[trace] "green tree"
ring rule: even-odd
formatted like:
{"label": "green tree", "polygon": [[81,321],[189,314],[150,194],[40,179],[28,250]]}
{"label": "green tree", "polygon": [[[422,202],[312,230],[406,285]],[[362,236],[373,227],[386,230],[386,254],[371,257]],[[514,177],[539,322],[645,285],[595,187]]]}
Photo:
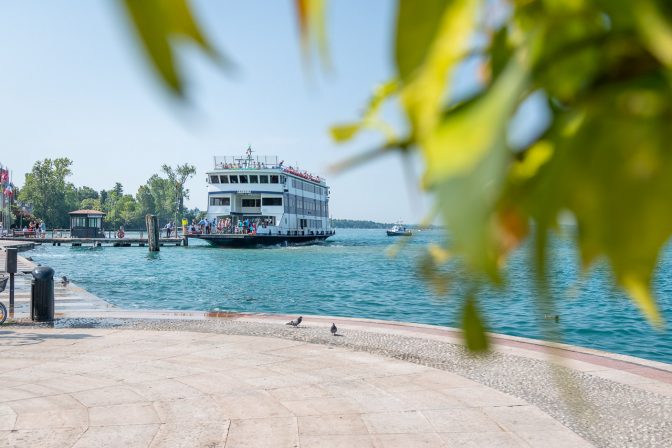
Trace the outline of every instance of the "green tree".
{"label": "green tree", "polygon": [[161,170],[167,175],[169,180],[173,186],[174,192],[174,222],[176,223],[180,222],[179,218],[183,216],[184,210],[184,200],[189,198],[189,190],[184,188],[185,182],[195,174],[196,170],[195,166],[186,163],[182,165],[179,165],[174,169],[166,164],[162,165]]}
{"label": "green tree", "polygon": [[[172,219],[174,208],[174,184],[168,179],[160,177],[158,174],[155,174],[148,179],[145,192],[149,194],[151,198],[151,202],[148,201],[154,208],[143,210],[143,212],[157,215],[158,219],[162,222]],[[142,199],[146,201],[146,198]]]}
{"label": "green tree", "polygon": [[68,213],[71,209],[72,203],[70,199],[74,197],[74,186],[66,181],[67,177],[71,175],[70,167],[72,163],[68,158],[59,158],[57,159],[45,159],[35,163],[30,173],[25,175],[25,183],[20,192],[18,198],[21,202],[31,204],[33,208],[33,214],[46,222],[47,226],[54,228],[69,226]]}
{"label": "green tree", "polygon": [[86,199],[81,200],[79,208],[85,210],[94,210],[103,211],[100,209],[104,208],[101,205],[100,199],[88,198],[84,198]]}
{"label": "green tree", "polygon": [[94,200],[99,198],[99,193],[90,187],[86,186],[76,188],[76,193],[77,201],[81,202],[88,199],[94,199]]}

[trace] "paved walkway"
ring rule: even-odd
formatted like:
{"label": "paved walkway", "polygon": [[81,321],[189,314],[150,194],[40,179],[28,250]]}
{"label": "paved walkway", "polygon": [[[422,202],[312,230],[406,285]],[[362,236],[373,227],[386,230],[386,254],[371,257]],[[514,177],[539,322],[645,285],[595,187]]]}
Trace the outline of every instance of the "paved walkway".
{"label": "paved walkway", "polygon": [[[299,329],[283,325],[291,316],[189,312],[128,311],[114,308],[75,285],[56,285],[57,320],[54,329],[26,322],[30,276],[18,276],[16,324],[0,326],[0,447],[8,446],[249,447],[450,447],[454,446],[521,447],[665,447],[672,446],[672,365],[571,346],[554,345],[528,339],[493,335],[493,353],[476,359],[464,351],[458,330],[433,326],[368,320],[306,316]],[[332,336],[328,329],[333,321],[339,326],[339,336]]]}
{"label": "paved walkway", "polygon": [[371,447],[556,446],[579,447],[590,445],[534,405],[463,377],[437,369],[344,348],[274,338],[190,332],[105,329],[31,329],[13,328],[0,332],[0,385],[0,446],[81,447],[103,446],[148,447]]}

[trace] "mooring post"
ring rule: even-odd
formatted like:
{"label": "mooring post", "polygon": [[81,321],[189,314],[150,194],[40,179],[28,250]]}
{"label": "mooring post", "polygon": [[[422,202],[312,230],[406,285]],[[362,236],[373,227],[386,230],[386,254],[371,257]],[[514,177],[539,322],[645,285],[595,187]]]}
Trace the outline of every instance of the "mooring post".
{"label": "mooring post", "polygon": [[146,218],[146,224],[148,236],[148,247],[150,252],[158,251],[160,250],[159,241],[159,235],[158,220],[156,215],[147,214],[145,220]]}
{"label": "mooring post", "polygon": [[7,247],[6,250],[6,272],[9,273],[10,278],[9,279],[10,286],[9,287],[9,314],[13,319],[14,313],[14,302],[15,290],[14,277],[18,270],[18,261],[17,257],[18,249],[14,247]]}

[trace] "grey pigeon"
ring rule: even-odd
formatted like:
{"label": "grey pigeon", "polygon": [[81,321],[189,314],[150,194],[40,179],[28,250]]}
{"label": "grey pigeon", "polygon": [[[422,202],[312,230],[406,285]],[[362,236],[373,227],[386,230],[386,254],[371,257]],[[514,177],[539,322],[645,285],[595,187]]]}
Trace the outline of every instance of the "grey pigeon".
{"label": "grey pigeon", "polygon": [[333,336],[336,336],[337,332],[338,331],[336,326],[333,322],[330,330]]}
{"label": "grey pigeon", "polygon": [[62,277],[61,281],[62,285],[67,286],[69,282],[68,278],[66,276],[62,276]]}
{"label": "grey pigeon", "polygon": [[297,327],[302,321],[302,316],[300,316],[295,320],[293,320],[287,323],[286,324],[286,325],[290,325],[294,327]]}

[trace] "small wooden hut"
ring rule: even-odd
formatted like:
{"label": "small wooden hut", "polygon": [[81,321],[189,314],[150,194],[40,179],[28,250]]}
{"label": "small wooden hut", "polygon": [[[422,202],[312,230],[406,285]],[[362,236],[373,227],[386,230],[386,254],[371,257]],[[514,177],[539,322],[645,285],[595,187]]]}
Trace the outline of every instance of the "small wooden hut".
{"label": "small wooden hut", "polygon": [[93,210],[77,210],[75,211],[69,212],[70,218],[70,232],[72,238],[104,238],[103,226],[104,212]]}

